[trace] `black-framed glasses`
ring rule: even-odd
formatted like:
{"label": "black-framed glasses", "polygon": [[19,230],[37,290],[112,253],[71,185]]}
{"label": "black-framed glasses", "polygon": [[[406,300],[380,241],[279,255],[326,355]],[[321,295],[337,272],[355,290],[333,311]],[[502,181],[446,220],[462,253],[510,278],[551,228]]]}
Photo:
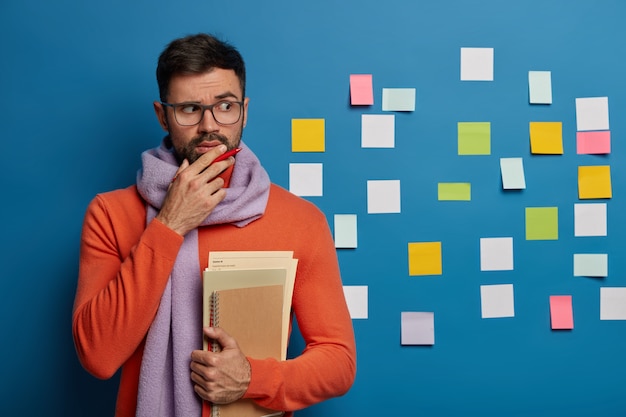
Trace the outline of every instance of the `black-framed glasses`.
{"label": "black-framed glasses", "polygon": [[184,126],[193,126],[199,124],[202,120],[206,111],[209,110],[217,123],[221,125],[231,125],[236,123],[241,119],[243,102],[235,101],[224,100],[208,105],[188,102],[176,103],[171,103],[161,102],[162,105],[173,108],[175,118],[178,124]]}

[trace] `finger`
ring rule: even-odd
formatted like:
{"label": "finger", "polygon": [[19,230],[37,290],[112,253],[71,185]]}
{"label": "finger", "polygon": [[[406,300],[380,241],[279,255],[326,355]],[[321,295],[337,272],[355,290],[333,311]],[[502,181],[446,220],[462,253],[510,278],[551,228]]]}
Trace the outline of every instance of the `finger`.
{"label": "finger", "polygon": [[177,179],[179,174],[185,170],[189,165],[189,163],[187,159],[184,159],[180,166],[179,167],[176,171],[171,181],[170,185],[174,183]]}
{"label": "finger", "polygon": [[191,166],[193,169],[193,173],[197,174],[203,171],[209,167],[217,157],[225,153],[227,149],[226,145],[222,144],[206,152],[199,157]]}

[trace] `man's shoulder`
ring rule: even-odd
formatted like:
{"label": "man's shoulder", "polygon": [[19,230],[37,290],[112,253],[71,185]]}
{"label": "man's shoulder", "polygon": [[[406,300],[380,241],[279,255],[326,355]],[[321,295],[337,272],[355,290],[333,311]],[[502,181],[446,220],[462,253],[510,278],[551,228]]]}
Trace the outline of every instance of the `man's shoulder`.
{"label": "man's shoulder", "polygon": [[270,190],[270,199],[268,207],[275,212],[281,212],[281,215],[293,216],[298,218],[307,217],[311,219],[315,217],[322,218],[326,218],[322,212],[314,203],[292,193],[279,185],[272,183]]}
{"label": "man's shoulder", "polygon": [[128,213],[139,212],[145,212],[145,204],[138,191],[136,185],[132,185],[125,188],[98,193],[91,203],[106,207],[106,210],[115,212],[120,211]]}

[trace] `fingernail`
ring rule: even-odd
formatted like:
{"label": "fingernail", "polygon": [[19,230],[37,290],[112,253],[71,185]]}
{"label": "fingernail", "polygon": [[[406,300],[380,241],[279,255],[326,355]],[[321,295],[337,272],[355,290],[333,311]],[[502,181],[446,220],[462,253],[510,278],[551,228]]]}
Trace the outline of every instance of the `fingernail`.
{"label": "fingernail", "polygon": [[223,153],[225,152],[227,148],[226,146],[222,144],[222,145],[219,146],[219,150]]}

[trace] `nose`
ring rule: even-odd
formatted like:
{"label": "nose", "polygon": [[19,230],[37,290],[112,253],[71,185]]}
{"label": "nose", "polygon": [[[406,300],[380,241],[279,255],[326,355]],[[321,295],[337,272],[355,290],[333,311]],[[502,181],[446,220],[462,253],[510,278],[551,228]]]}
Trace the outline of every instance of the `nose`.
{"label": "nose", "polygon": [[219,130],[219,125],[216,121],[210,109],[205,109],[203,115],[202,119],[198,125],[199,133],[205,133],[214,132]]}

